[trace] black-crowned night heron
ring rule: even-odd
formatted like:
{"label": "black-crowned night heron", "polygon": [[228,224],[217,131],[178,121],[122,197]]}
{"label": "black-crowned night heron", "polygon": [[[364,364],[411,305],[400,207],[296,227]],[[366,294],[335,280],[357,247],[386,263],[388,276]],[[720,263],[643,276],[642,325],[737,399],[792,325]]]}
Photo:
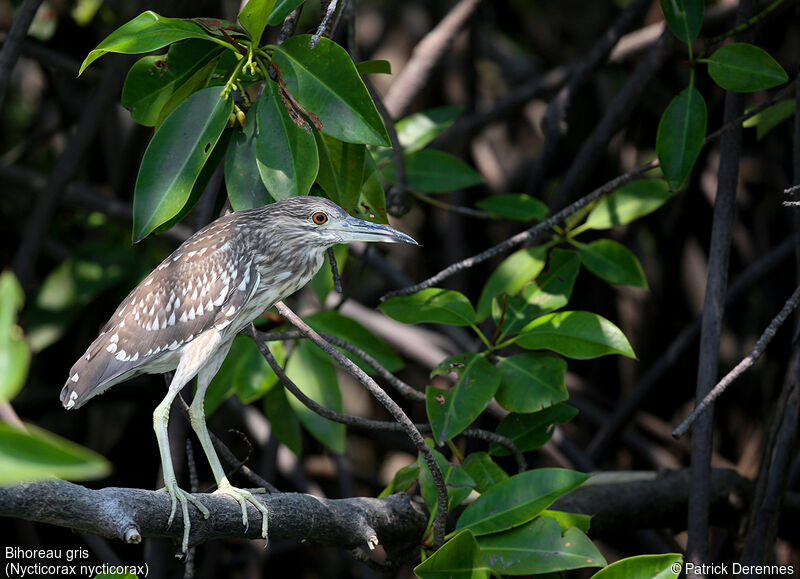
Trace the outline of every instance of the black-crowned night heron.
{"label": "black-crowned night heron", "polygon": [[317,197],[296,197],[262,207],[227,214],[191,236],[140,283],[119,306],[98,337],[73,367],[59,397],[66,409],[74,409],[118,383],[143,373],[162,373],[175,370],[167,395],[154,411],[154,426],[162,463],[165,489],[172,499],[170,525],[180,502],[184,522],[183,551],[188,547],[189,529],[188,502],[192,502],[208,518],[209,512],[195,497],[178,487],[172,464],[167,429],[171,404],[184,385],[197,375],[197,390],[188,415],[209,462],[218,486],[215,492],[229,495],[241,504],[243,524],[247,525],[247,502],[252,504],[262,513],[262,535],[267,538],[267,509],[247,490],[234,487],[228,481],[206,427],[203,400],[208,385],[220,367],[236,334],[272,305],[305,285],[321,267],[326,249],[338,243],[367,242],[392,242],[417,243],[410,237],[391,228],[351,217],[332,201]]}

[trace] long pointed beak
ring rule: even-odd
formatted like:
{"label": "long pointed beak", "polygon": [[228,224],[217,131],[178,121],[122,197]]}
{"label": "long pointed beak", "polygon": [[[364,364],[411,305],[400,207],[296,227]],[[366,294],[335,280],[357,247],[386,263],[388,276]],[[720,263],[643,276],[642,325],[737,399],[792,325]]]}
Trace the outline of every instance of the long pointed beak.
{"label": "long pointed beak", "polygon": [[410,243],[409,244],[419,245],[413,238],[399,231],[388,226],[373,223],[350,216],[339,224],[330,226],[327,230],[337,232],[341,239],[340,243],[349,243],[362,241],[368,242]]}

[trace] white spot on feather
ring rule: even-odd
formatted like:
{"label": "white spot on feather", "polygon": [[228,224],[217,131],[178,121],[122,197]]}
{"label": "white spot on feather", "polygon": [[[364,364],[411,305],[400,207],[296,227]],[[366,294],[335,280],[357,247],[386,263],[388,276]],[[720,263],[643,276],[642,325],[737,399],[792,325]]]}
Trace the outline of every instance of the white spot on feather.
{"label": "white spot on feather", "polygon": [[71,379],[73,382],[77,382],[79,380],[79,376],[78,373],[75,373],[71,378]]}
{"label": "white spot on feather", "polygon": [[179,319],[179,321],[183,322],[187,322],[187,316],[185,310],[181,315]]}
{"label": "white spot on feather", "polygon": [[167,322],[169,326],[171,326],[175,324],[175,312],[172,312]]}
{"label": "white spot on feather", "polygon": [[111,342],[109,343],[117,343],[119,339],[118,333],[114,333],[111,337],[109,341]]}
{"label": "white spot on feather", "polygon": [[120,351],[116,354],[115,358],[120,361],[127,361],[125,349],[122,350],[118,350]]}
{"label": "white spot on feather", "polygon": [[116,352],[117,348],[117,346],[115,343],[111,343],[106,349],[108,352],[112,353]]}

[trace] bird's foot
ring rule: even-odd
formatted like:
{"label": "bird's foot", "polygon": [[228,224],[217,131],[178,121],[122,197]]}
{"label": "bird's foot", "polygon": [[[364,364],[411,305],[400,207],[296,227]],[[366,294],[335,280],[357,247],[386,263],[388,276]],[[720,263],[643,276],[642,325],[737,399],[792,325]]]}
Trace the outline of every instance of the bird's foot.
{"label": "bird's foot", "polygon": [[218,485],[217,490],[212,494],[225,494],[230,496],[236,500],[240,505],[242,514],[242,521],[247,533],[249,526],[247,511],[247,503],[252,504],[261,514],[262,519],[261,532],[261,536],[266,540],[268,537],[268,511],[267,507],[255,498],[254,494],[262,494],[266,492],[265,489],[245,489],[232,486],[228,481],[226,477]]}
{"label": "bird's foot", "polygon": [[159,490],[165,492],[170,496],[171,502],[171,509],[167,527],[171,527],[177,507],[180,502],[184,526],[182,542],[182,553],[186,553],[188,549],[189,536],[191,523],[188,512],[188,503],[190,502],[203,514],[204,518],[208,519],[210,515],[210,511],[197,499],[192,494],[185,491],[178,486],[176,481],[172,480],[165,481],[166,486]]}

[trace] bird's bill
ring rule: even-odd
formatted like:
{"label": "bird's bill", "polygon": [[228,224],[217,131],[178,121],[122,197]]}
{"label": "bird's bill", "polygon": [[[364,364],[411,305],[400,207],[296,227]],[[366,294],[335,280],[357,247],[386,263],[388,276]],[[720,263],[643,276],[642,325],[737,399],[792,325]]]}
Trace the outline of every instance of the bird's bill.
{"label": "bird's bill", "polygon": [[336,231],[341,237],[341,243],[364,242],[381,242],[418,244],[413,238],[388,226],[369,222],[351,216],[339,224],[329,227],[329,231]]}

